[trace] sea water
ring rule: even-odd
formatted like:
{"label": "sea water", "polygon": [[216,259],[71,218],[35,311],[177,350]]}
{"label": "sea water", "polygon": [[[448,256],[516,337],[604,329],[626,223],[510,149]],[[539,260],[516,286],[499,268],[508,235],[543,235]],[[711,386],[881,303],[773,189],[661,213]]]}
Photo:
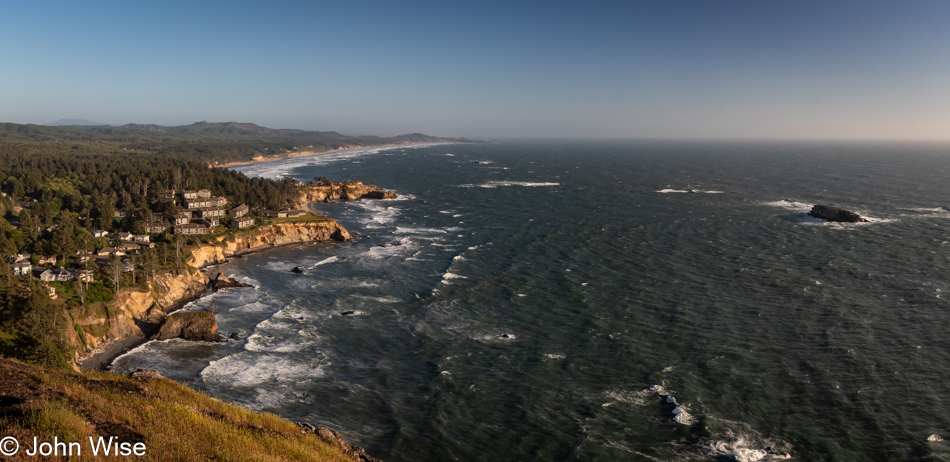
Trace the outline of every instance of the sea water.
{"label": "sea water", "polygon": [[[394,190],[400,198],[317,205],[355,235],[354,242],[296,245],[233,259],[219,270],[255,287],[209,293],[187,309],[205,309],[214,301],[222,334],[238,333],[241,339],[218,344],[173,340],[149,343],[116,360],[115,371],[150,368],[223,399],[340,431],[346,439],[387,461],[448,460],[770,460],[895,460],[947,458],[950,416],[950,145],[709,142],[505,142],[369,149],[241,167],[246,174],[273,177],[352,179]],[[832,224],[805,215],[816,203],[839,206],[867,217],[868,223]]]}

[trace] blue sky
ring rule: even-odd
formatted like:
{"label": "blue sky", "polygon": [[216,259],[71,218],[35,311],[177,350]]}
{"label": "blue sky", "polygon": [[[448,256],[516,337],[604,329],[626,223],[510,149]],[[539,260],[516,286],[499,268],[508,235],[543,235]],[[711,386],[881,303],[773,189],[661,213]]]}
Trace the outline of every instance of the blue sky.
{"label": "blue sky", "polygon": [[334,130],[349,134],[393,135],[410,132],[475,137],[921,139],[950,139],[950,1],[713,1],[635,2],[315,2],[311,1],[147,2],[4,2],[0,8],[0,121],[44,124],[63,118],[82,118],[110,124],[141,123],[180,125],[202,120],[251,122],[270,127]]}

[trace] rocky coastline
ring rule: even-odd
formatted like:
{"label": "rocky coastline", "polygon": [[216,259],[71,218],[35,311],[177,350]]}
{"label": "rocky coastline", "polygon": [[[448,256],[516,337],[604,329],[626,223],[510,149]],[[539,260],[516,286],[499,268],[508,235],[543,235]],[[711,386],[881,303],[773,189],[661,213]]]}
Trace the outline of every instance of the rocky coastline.
{"label": "rocky coastline", "polygon": [[160,274],[149,284],[147,291],[128,289],[120,291],[114,302],[71,310],[67,314],[70,321],[66,339],[77,352],[73,365],[80,370],[106,370],[114,358],[144,343],[157,333],[162,322],[167,316],[206,294],[214,281],[202,270],[209,266],[226,262],[228,257],[238,256],[279,246],[312,242],[345,241],[351,239],[349,232],[331,218],[318,221],[284,222],[264,225],[256,229],[221,237],[209,244],[193,249],[183,268],[176,274]]}

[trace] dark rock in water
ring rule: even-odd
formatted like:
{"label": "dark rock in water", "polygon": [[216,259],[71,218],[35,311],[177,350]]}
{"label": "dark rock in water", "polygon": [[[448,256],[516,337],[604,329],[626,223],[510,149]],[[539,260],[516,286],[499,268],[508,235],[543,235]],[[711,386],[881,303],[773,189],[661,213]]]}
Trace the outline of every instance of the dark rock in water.
{"label": "dark rock in water", "polygon": [[346,316],[353,315],[357,312],[353,311],[343,311],[345,312],[341,312],[341,315]]}
{"label": "dark rock in water", "polygon": [[844,222],[848,223],[861,222],[866,222],[869,221],[859,216],[858,214],[836,207],[824,205],[814,205],[812,209],[808,214],[813,217],[833,222]]}
{"label": "dark rock in water", "polygon": [[239,340],[240,338],[238,333],[234,332],[232,332],[229,336],[230,339],[235,340]]}
{"label": "dark rock in water", "polygon": [[223,273],[219,272],[216,276],[211,282],[211,287],[213,291],[217,291],[224,288],[231,288],[252,287],[251,285],[242,283],[235,280],[230,279],[226,277]]}
{"label": "dark rock in water", "polygon": [[299,267],[295,267],[289,272],[296,274],[301,274],[304,272]]}
{"label": "dark rock in water", "polygon": [[363,194],[360,198],[367,199],[396,199],[398,196],[394,193],[386,191],[378,190],[373,191],[369,191]]}
{"label": "dark rock in water", "polygon": [[163,340],[175,338],[182,338],[186,340],[201,341],[221,341],[221,337],[218,333],[218,328],[214,314],[206,311],[201,312],[176,312],[169,315],[163,320],[158,331],[152,338],[154,340]]}

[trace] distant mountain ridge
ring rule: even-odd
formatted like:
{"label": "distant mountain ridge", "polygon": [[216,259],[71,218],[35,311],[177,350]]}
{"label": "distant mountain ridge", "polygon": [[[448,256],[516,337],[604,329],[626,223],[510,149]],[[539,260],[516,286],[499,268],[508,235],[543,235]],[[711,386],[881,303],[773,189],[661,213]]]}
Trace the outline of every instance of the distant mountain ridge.
{"label": "distant mountain ridge", "polygon": [[[296,129],[274,129],[250,123],[201,121],[189,125],[168,127],[154,124],[127,124],[122,126],[100,125],[44,125],[0,123],[0,143],[45,143],[48,149],[51,142],[64,146],[68,145],[68,149],[100,152],[188,154],[215,163],[231,162],[288,155],[293,152],[310,151],[319,152],[337,149],[413,143],[442,142],[471,142],[465,138],[449,138],[413,133],[390,137],[344,135],[334,131],[311,131]],[[81,122],[70,119],[56,122]]]}

